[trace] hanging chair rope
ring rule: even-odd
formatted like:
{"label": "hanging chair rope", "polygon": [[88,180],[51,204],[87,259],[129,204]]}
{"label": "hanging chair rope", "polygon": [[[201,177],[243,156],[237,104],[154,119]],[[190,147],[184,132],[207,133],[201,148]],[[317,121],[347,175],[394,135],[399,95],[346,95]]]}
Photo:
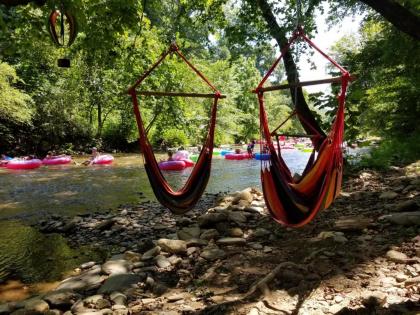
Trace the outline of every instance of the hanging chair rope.
{"label": "hanging chair rope", "polygon": [[[145,162],[144,166],[154,193],[159,202],[176,214],[183,214],[192,208],[198,201],[204,192],[210,176],[211,165],[218,99],[225,98],[208,79],[185,58],[179,50],[174,42],[167,51],[153,64],[151,68],[144,73],[128,91],[132,98],[135,116],[139,132],[139,141]],[[138,99],[136,89],[153,71],[165,58],[171,52],[175,53],[215,92],[212,94],[213,102],[207,137],[202,150],[188,180],[182,188],[178,191],[174,191],[167,182],[160,170],[149,141],[142,117],[140,112]],[[171,96],[209,97],[209,94],[195,93],[171,92],[154,92],[146,93],[143,91],[142,95]]]}
{"label": "hanging chair rope", "polygon": [[[277,59],[254,91],[258,97],[260,112],[260,121],[261,137],[264,138],[270,153],[270,160],[261,162],[261,177],[264,196],[268,209],[275,221],[288,226],[297,227],[305,225],[312,220],[319,211],[328,207],[333,201],[340,191],[342,174],[342,153],[341,146],[343,138],[345,97],[348,84],[353,78],[347,71],[315,45],[304,33],[303,29],[299,25],[281,54]],[[279,127],[275,131],[270,133],[267,115],[264,104],[264,93],[279,89],[317,84],[327,83],[329,82],[341,82],[341,90],[338,100],[338,106],[335,119],[327,136],[321,143],[316,160],[314,150],[311,155],[304,171],[300,179],[294,179],[281,154],[281,149],[277,154],[271,137],[276,134]],[[272,73],[284,55],[298,38],[302,39],[333,64],[341,73],[340,78],[333,78],[303,82],[296,82],[281,86],[263,88],[264,84]],[[300,113],[293,112],[289,119],[294,115]]]}

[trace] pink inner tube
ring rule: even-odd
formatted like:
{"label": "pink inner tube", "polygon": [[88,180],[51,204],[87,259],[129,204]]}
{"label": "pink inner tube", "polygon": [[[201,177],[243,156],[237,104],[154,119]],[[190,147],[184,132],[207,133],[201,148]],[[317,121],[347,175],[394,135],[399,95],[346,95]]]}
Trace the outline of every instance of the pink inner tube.
{"label": "pink inner tube", "polygon": [[102,165],[111,164],[113,162],[114,158],[112,155],[100,155],[93,160],[93,164]]}
{"label": "pink inner tube", "polygon": [[253,158],[247,153],[238,153],[240,154],[233,153],[229,153],[225,155],[225,159],[232,160],[241,160]]}
{"label": "pink inner tube", "polygon": [[7,163],[6,167],[9,169],[19,170],[20,169],[25,170],[30,169],[34,169],[39,167],[42,165],[42,161],[38,159],[34,159],[30,160],[11,160]]}
{"label": "pink inner tube", "polygon": [[189,159],[185,159],[181,161],[185,162],[186,167],[193,167],[195,164],[195,162]]}
{"label": "pink inner tube", "polygon": [[44,158],[42,161],[43,164],[46,165],[58,165],[67,164],[71,162],[72,160],[71,156],[64,156],[66,157],[48,158]]}
{"label": "pink inner tube", "polygon": [[182,170],[186,168],[186,164],[185,161],[165,161],[158,163],[160,169],[163,170]]}

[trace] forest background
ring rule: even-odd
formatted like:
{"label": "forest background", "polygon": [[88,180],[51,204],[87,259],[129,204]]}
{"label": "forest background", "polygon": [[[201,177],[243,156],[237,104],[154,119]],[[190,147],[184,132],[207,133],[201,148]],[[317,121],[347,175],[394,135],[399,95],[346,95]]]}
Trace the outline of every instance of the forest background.
{"label": "forest background", "polygon": [[[56,2],[48,0],[16,6],[10,3],[27,1],[4,1],[0,6],[0,151],[15,154],[42,154],[51,149],[71,153],[83,152],[92,145],[107,150],[131,151],[138,148],[138,134],[127,89],[175,40],[183,53],[228,97],[220,102],[215,141],[216,145],[246,141],[259,137],[258,99],[251,92],[261,79],[296,26],[297,6],[296,1],[241,0],[180,0],[166,1],[144,0],[81,0]],[[314,10],[321,10],[325,19],[332,25],[338,24],[348,15],[363,16],[359,30],[337,41],[331,55],[358,79],[349,88],[346,112],[346,141],[376,137],[382,140],[367,163],[371,166],[383,167],[397,163],[408,163],[419,158],[420,60],[420,2],[413,0],[401,1],[301,0],[301,22],[310,37],[317,33]],[[151,126],[149,136],[157,147],[164,140],[168,146],[200,145],[206,133],[210,104],[196,99],[164,98],[141,98],[141,107],[145,120]],[[208,92],[204,84],[181,62],[175,57],[167,59],[146,82],[148,90]],[[62,6],[76,17],[79,32],[75,41],[68,49],[55,46],[48,33],[48,17],[52,10]],[[331,123],[336,105],[335,95],[337,91],[334,87],[331,91],[305,94],[310,109],[314,111],[326,131]],[[266,101],[273,128],[292,112],[293,106],[289,91],[271,93]],[[284,83],[292,74],[281,67],[270,80],[270,84]],[[290,120],[283,131],[298,133],[302,131],[298,122]],[[57,59],[65,57],[71,59],[71,68],[58,68]],[[301,55],[293,55],[295,63],[306,49],[303,45],[298,45]]]}

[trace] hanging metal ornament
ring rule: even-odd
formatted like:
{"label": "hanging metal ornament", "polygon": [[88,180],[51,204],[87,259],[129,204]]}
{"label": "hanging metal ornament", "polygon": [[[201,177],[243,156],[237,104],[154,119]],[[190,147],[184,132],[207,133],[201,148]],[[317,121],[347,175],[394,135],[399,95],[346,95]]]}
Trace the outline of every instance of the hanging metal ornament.
{"label": "hanging metal ornament", "polygon": [[[49,17],[49,31],[52,38],[55,44],[62,47],[66,46],[70,46],[74,41],[76,37],[77,33],[77,29],[76,20],[74,16],[70,13],[64,10],[62,5],[61,10],[56,10],[52,11]],[[59,29],[59,34],[57,33],[57,29]],[[60,22],[58,27],[57,22]]]}
{"label": "hanging metal ornament", "polygon": [[[77,26],[75,17],[70,13],[64,9],[64,5],[61,3],[61,9],[52,11],[49,17],[49,26],[48,28],[52,39],[54,43],[58,46],[63,47],[67,47],[71,45],[74,41],[76,37],[77,33]],[[70,67],[70,59],[66,58],[61,58],[63,59],[58,59],[58,66],[67,68]]]}

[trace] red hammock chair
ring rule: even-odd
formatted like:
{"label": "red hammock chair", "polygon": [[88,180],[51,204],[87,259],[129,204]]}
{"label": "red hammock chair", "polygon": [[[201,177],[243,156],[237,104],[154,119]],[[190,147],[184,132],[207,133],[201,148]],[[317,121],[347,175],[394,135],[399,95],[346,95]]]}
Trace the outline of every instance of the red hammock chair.
{"label": "red hammock chair", "polygon": [[[267,207],[274,220],[287,226],[300,227],[311,221],[319,211],[328,207],[340,192],[342,177],[342,152],[341,148],[344,129],[344,111],[346,91],[349,81],[353,80],[348,72],[315,45],[304,33],[302,28],[297,28],[287,45],[254,91],[258,96],[260,112],[260,124],[261,136],[265,139],[270,155],[270,160],[261,162],[261,176],[262,186]],[[338,97],[338,107],[335,119],[328,135],[322,140],[316,160],[314,150],[300,179],[295,181],[292,175],[281,155],[281,151],[276,152],[272,139],[276,132],[269,132],[268,120],[264,105],[264,92],[316,84],[333,83],[341,83],[341,91]],[[299,82],[277,86],[262,87],[290,47],[299,37],[332,63],[341,72],[341,76],[322,80]],[[299,113],[296,105],[296,109],[292,115],[297,114],[300,120],[305,120]],[[319,139],[320,133],[313,135]],[[313,131],[317,130],[317,126],[313,126]],[[308,126],[308,121],[316,121],[312,119],[306,121]]]}
{"label": "red hammock chair", "polygon": [[[146,71],[128,91],[132,98],[135,115],[140,137],[139,142],[145,161],[144,166],[154,193],[159,202],[176,214],[182,214],[188,211],[197,203],[204,191],[209,179],[211,166],[215,125],[218,100],[225,97],[213,85],[184,57],[175,44],[171,44],[170,48],[166,51],[150,69]],[[137,94],[152,96],[173,96],[214,98],[209,125],[209,127],[206,141],[190,176],[184,186],[178,191],[174,191],[167,182],[158,166],[152,147],[148,139],[139,108]],[[136,92],[136,89],[166,57],[170,53],[174,53],[178,56],[215,92],[208,94],[197,93],[142,91]]]}

